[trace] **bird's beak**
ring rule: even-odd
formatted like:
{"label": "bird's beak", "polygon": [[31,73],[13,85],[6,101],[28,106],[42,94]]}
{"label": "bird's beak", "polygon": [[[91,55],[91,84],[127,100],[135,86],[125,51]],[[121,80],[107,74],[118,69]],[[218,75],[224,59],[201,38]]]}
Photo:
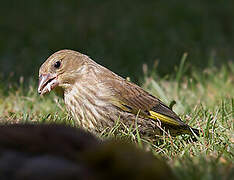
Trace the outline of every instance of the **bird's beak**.
{"label": "bird's beak", "polygon": [[49,92],[55,88],[57,85],[58,87],[59,82],[58,84],[57,76],[53,74],[49,74],[51,73],[47,74],[41,74],[39,77],[38,93],[41,95],[45,94],[45,93]]}

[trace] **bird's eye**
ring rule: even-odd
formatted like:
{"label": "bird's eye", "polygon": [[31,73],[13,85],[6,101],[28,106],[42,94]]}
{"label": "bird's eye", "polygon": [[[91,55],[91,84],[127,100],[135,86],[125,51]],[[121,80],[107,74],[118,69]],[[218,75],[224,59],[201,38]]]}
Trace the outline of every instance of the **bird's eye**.
{"label": "bird's eye", "polygon": [[61,62],[59,61],[57,61],[54,65],[55,68],[59,68],[61,66]]}

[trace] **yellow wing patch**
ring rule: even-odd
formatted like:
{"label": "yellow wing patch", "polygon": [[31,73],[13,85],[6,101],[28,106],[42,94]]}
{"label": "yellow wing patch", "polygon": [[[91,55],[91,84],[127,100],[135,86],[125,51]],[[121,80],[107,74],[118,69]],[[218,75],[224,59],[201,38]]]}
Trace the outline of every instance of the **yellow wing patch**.
{"label": "yellow wing patch", "polygon": [[126,103],[121,103],[120,101],[112,99],[111,102],[112,104],[118,107],[124,111],[129,112],[133,111],[132,110],[131,108],[126,105],[124,104]]}
{"label": "yellow wing patch", "polygon": [[139,115],[144,117],[147,118],[156,119],[154,120],[158,119],[163,123],[176,126],[182,125],[174,119],[156,112],[152,111],[148,111],[148,113],[144,113],[144,111],[140,111],[133,108],[129,106],[124,103],[117,100],[114,100],[114,99],[110,102],[114,105],[118,107],[124,111],[129,112],[135,114],[139,113]]}
{"label": "yellow wing patch", "polygon": [[158,119],[164,123],[171,125],[177,125],[175,126],[180,125],[177,121],[172,118],[169,117],[155,112],[153,111],[149,111],[150,115],[149,118],[156,119]]}

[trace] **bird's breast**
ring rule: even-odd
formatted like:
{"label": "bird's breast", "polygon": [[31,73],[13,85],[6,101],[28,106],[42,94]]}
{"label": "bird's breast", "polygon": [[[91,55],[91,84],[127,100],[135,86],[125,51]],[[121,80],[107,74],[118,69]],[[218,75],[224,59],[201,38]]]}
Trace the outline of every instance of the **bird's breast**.
{"label": "bird's breast", "polygon": [[103,92],[103,88],[100,88],[100,85],[95,87],[91,86],[87,83],[76,83],[72,89],[64,94],[64,98],[66,107],[68,111],[69,111],[76,121],[78,125],[91,131],[101,131],[107,127],[113,126],[114,122],[114,110],[110,104],[108,103],[107,96],[108,92]]}

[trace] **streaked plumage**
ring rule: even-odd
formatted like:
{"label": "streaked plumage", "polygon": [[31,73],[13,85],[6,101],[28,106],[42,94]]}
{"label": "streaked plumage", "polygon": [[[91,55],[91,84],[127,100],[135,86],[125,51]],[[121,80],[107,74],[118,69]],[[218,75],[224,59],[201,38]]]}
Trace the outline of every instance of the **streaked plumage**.
{"label": "streaked plumage", "polygon": [[[158,126],[161,123],[161,127],[167,131],[169,130],[171,135],[188,134],[192,134],[191,128],[187,125],[168,107],[157,98],[153,96],[135,84],[126,80],[104,67],[96,63],[87,56],[75,51],[69,50],[62,50],[53,54],[44,62],[39,71],[39,85],[38,90],[39,94],[44,94],[51,91],[53,89],[62,89],[66,106],[80,126],[90,130],[99,132],[108,127],[113,127],[116,121],[119,120],[128,126],[132,125],[137,120],[139,131],[143,134],[155,135],[162,133]],[[197,135],[199,130],[192,129]]]}

